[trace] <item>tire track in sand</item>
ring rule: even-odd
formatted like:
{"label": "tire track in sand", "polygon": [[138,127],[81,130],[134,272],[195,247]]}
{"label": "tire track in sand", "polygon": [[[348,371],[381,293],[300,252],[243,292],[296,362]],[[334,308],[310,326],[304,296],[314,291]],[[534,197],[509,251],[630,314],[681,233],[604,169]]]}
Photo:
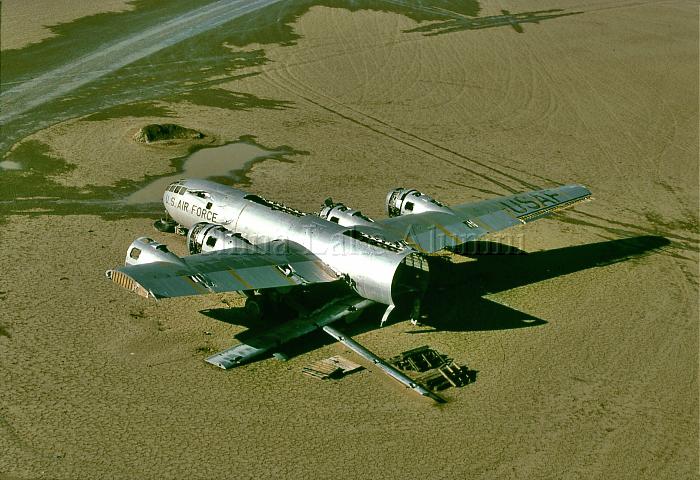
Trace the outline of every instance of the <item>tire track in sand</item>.
{"label": "tire track in sand", "polygon": [[[537,189],[542,188],[521,177],[510,174],[434,141],[418,135],[382,119],[353,107],[319,91],[295,75],[289,69],[297,64],[293,63],[263,71],[263,78],[275,87],[345,120],[368,129],[376,133],[473,175],[510,193],[516,193],[526,189]],[[675,248],[697,250],[682,238],[669,231],[661,231],[618,221],[610,218],[598,217],[586,214],[578,215],[573,211],[574,216],[566,222],[598,229],[615,235],[626,236],[634,236],[642,234],[653,235],[661,234],[671,239]],[[559,183],[531,173],[508,167],[532,178],[536,178],[555,183]],[[664,249],[665,254],[673,256],[678,254]],[[513,188],[512,183],[520,187]],[[594,218],[603,223],[594,222]],[[581,219],[582,215],[586,220]]]}
{"label": "tire track in sand", "polygon": [[[523,190],[507,184],[509,180],[527,189],[540,189],[537,185],[502,171],[430,140],[426,139],[367,113],[358,110],[315,90],[293,75],[289,70],[288,65],[283,68],[271,69],[263,71],[265,79],[274,86],[324,110],[394,141],[432,157],[484,180],[510,193],[516,193]],[[450,158],[455,156],[473,166],[468,166],[461,162]]]}

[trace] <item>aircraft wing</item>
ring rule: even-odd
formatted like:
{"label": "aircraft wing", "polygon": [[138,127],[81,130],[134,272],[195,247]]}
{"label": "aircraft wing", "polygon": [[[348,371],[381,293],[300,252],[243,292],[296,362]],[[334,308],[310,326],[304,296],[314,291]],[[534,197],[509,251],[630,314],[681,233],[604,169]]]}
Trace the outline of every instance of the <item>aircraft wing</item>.
{"label": "aircraft wing", "polygon": [[173,256],[176,261],[162,261],[126,266],[107,271],[107,277],[116,283],[147,298],[162,298],[293,286],[298,285],[335,281],[339,278],[334,272],[309,251],[297,244],[289,243],[282,249],[283,253],[267,253],[263,250],[252,250],[235,248],[183,257]]}
{"label": "aircraft wing", "polygon": [[271,329],[267,329],[265,333],[247,341],[211,356],[205,359],[206,362],[224,369],[228,369],[246,362],[274,350],[283,344],[293,339],[309,333],[339,320],[358,315],[376,302],[352,294],[331,301],[322,307],[308,315],[291,320]]}
{"label": "aircraft wing", "polygon": [[454,247],[479,238],[489,233],[532,221],[549,215],[554,212],[571,206],[590,197],[591,193],[586,187],[579,185],[568,185],[555,188],[533,191],[471,203],[462,204],[450,208],[451,212],[445,211],[433,211],[399,216],[377,221],[378,226],[382,229],[389,240],[403,240],[420,251],[431,253],[446,247]]}

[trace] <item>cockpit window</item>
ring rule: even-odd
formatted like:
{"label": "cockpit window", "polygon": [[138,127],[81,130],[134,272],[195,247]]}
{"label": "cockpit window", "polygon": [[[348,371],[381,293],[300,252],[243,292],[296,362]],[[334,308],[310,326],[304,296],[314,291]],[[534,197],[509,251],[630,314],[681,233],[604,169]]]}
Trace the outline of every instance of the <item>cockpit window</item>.
{"label": "cockpit window", "polygon": [[139,248],[133,247],[129,253],[130,258],[137,260],[139,257],[141,253],[141,251]]}

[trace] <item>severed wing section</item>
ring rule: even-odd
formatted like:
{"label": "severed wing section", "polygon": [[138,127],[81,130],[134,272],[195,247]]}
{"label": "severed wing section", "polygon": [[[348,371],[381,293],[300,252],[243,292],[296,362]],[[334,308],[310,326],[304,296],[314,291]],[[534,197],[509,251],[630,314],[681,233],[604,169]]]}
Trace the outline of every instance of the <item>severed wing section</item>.
{"label": "severed wing section", "polygon": [[446,247],[454,247],[479,238],[487,234],[538,219],[587,199],[592,195],[586,187],[579,185],[567,185],[560,187],[529,192],[450,207],[441,205],[434,210],[413,214],[406,214],[377,222],[389,240],[402,240],[420,251],[431,253]]}
{"label": "severed wing section", "polygon": [[338,279],[336,274],[307,249],[293,242],[279,241],[268,244],[263,248],[249,249],[235,248],[183,257],[178,257],[150,239],[139,239],[132,244],[144,249],[151,247],[153,262],[124,266],[106,272],[107,277],[116,283],[146,298],[160,298],[283,287],[334,281]]}
{"label": "severed wing section", "polygon": [[352,294],[339,298],[333,299],[317,310],[309,314],[279,325],[252,339],[211,356],[205,359],[206,362],[224,369],[228,369],[249,361],[266,353],[273,351],[285,343],[342,319],[358,315],[376,302]]}

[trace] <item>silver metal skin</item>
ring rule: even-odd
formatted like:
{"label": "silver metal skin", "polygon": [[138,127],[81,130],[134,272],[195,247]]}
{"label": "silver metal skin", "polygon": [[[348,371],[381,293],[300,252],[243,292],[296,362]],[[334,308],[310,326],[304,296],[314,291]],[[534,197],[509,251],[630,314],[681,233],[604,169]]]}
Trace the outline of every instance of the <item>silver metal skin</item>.
{"label": "silver metal skin", "polygon": [[134,265],[146,263],[161,262],[166,262],[178,265],[182,265],[182,259],[168,250],[166,245],[157,242],[147,237],[140,237],[133,241],[127,250],[125,261],[125,265]]}
{"label": "silver metal skin", "polygon": [[[300,245],[284,240],[273,241],[251,252],[250,248],[235,248],[179,257],[161,250],[163,246],[152,241],[144,242],[140,239],[135,247],[130,248],[129,262],[126,266],[106,271],[106,276],[121,286],[146,298],[169,298],[182,296],[269,289],[286,289],[300,285],[335,282],[340,278],[314,255]],[[283,251],[283,255],[265,252]]]}
{"label": "silver metal skin", "polygon": [[191,255],[196,254],[224,250],[233,248],[244,249],[255,251],[255,247],[240,235],[229,230],[225,226],[211,223],[202,222],[196,224],[188,230],[187,237],[187,244],[188,250]]}
{"label": "silver metal skin", "polygon": [[348,227],[360,225],[365,225],[372,226],[375,221],[358,211],[350,208],[341,203],[332,203],[329,198],[320,211],[318,216],[331,222],[336,223]]}
{"label": "silver metal skin", "polygon": [[[192,230],[188,240],[190,252],[225,251],[232,246],[247,248],[254,245],[258,254],[264,244],[266,248],[286,246],[306,251],[347,281],[360,296],[388,305],[394,305],[406,298],[420,296],[427,282],[428,263],[421,260],[419,253],[431,253],[447,247],[454,247],[479,238],[489,233],[532,221],[589,198],[592,192],[580,185],[568,185],[449,207],[414,189],[396,188],[387,195],[387,211],[390,217],[376,222],[344,206],[328,200],[320,216],[310,215],[276,202],[223,185],[203,180],[190,179],[172,183],[164,193],[163,202],[170,216],[185,228]],[[271,263],[282,267],[277,257]],[[271,253],[283,256],[286,252],[276,251]]]}
{"label": "silver metal skin", "polygon": [[355,291],[362,297],[385,304],[395,304],[405,297],[418,295],[427,281],[425,271],[403,264],[404,259],[416,251],[401,242],[390,242],[332,222],[230,187],[203,180],[183,180],[168,187],[163,196],[163,203],[170,216],[181,225],[189,229],[202,221],[221,225],[230,231],[238,234],[253,245],[262,245],[273,240],[285,239],[302,246],[311,252],[340,276],[344,277]]}
{"label": "silver metal skin", "polygon": [[386,202],[388,217],[395,217],[401,215],[417,214],[430,211],[441,212],[451,214],[455,214],[450,208],[429,196],[413,189],[396,188],[388,193]]}
{"label": "silver metal skin", "polygon": [[530,222],[547,216],[555,212],[591,198],[591,193],[585,186],[573,184],[553,188],[527,192],[457,205],[449,207],[415,190],[399,188],[388,193],[387,200],[387,211],[390,218],[379,220],[374,224],[383,231],[384,238],[393,239],[401,239],[422,253],[432,253],[445,248],[456,247],[470,241],[476,240],[487,234]]}

